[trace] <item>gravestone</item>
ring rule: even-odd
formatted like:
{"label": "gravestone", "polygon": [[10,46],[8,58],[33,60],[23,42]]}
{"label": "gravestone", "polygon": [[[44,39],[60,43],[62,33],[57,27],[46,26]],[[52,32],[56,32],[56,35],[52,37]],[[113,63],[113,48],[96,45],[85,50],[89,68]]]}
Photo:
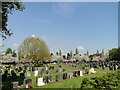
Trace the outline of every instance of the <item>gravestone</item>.
{"label": "gravestone", "polygon": [[65,70],[67,69],[63,69],[63,72],[67,71]]}
{"label": "gravestone", "polygon": [[32,71],[35,71],[35,69],[36,68],[32,67]]}
{"label": "gravestone", "polygon": [[24,80],[24,84],[25,88],[27,88],[31,87],[32,83],[32,79],[28,78],[27,78],[25,79]]}
{"label": "gravestone", "polygon": [[68,73],[68,78],[73,78],[73,73]]}
{"label": "gravestone", "polygon": [[29,71],[26,73],[29,78],[31,76],[31,72]]}
{"label": "gravestone", "polygon": [[60,70],[56,69],[56,73],[60,72],[58,71]]}
{"label": "gravestone", "polygon": [[80,76],[83,76],[82,71],[80,71]]}
{"label": "gravestone", "polygon": [[16,74],[14,71],[15,70],[11,71],[12,78],[16,78],[17,75]]}
{"label": "gravestone", "polygon": [[25,77],[25,73],[20,73],[20,78],[24,78]]}
{"label": "gravestone", "polygon": [[40,75],[44,75],[44,72],[42,71],[40,71]]}
{"label": "gravestone", "polygon": [[38,70],[35,70],[34,72],[34,76],[37,76],[38,74]]}
{"label": "gravestone", "polygon": [[46,84],[43,82],[43,77],[38,77],[36,78],[37,86],[42,86]]}
{"label": "gravestone", "polygon": [[46,74],[48,74],[48,70],[46,70]]}
{"label": "gravestone", "polygon": [[11,82],[11,90],[18,90],[18,88],[19,82]]}
{"label": "gravestone", "polygon": [[56,75],[56,82],[60,81],[60,75]]}
{"label": "gravestone", "polygon": [[67,79],[67,73],[63,73],[62,76],[63,76],[63,80]]}
{"label": "gravestone", "polygon": [[60,66],[59,72],[62,72],[62,68]]}
{"label": "gravestone", "polygon": [[77,71],[74,71],[73,73],[73,77],[77,77],[78,76]]}
{"label": "gravestone", "polygon": [[52,76],[45,76],[44,81],[46,84],[53,82],[52,81]]}
{"label": "gravestone", "polygon": [[49,69],[50,70],[54,70],[54,66],[50,66]]}
{"label": "gravestone", "polygon": [[48,70],[48,67],[45,67],[45,70]]}

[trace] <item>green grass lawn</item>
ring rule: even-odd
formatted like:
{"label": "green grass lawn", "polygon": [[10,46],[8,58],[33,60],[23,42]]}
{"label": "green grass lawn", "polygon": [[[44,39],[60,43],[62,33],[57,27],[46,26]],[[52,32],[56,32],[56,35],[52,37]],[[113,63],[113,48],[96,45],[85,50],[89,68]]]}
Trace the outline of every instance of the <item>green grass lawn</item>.
{"label": "green grass lawn", "polygon": [[[83,74],[83,76],[75,77],[74,77],[70,79],[65,80],[61,80],[58,82],[55,81],[55,75],[61,75],[63,73],[76,71],[74,70],[80,70],[84,72],[80,66],[80,68],[76,67],[78,68],[70,66],[69,65],[61,64],[62,68],[67,69],[65,70],[67,71],[63,72],[56,73],[55,70],[59,68],[58,65],[52,64],[48,65],[50,66],[54,66],[55,68],[54,72],[53,70],[49,70],[49,74],[44,74],[43,77],[46,76],[50,76],[48,75],[52,76],[52,83],[44,85],[45,86],[37,86],[36,83],[36,77],[34,77],[34,73],[32,72],[30,77],[25,76],[28,78],[31,78],[32,80],[32,86],[35,88],[80,88],[80,86],[82,82],[83,79],[85,78],[89,78],[98,76],[102,76],[106,74],[106,73],[113,72],[113,71],[108,70],[108,68],[103,69],[105,70],[101,69],[97,69],[95,68],[96,73],[94,74]],[[15,80],[18,81],[16,80],[20,81],[20,78],[17,78],[12,80],[10,76],[7,80],[8,81],[4,81],[2,82],[5,87],[7,87],[9,82],[10,85],[10,82]],[[22,86],[21,84],[20,88],[24,88],[23,84]],[[17,74],[18,76],[20,75],[18,74]],[[38,77],[41,75],[37,76]]]}

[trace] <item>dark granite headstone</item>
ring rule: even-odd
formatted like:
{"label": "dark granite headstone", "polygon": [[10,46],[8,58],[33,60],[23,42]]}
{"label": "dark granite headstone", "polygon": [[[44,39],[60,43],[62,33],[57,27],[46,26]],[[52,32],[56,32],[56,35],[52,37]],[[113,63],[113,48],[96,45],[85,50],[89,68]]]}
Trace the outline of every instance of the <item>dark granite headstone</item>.
{"label": "dark granite headstone", "polygon": [[24,78],[25,76],[25,74],[24,73],[20,73],[20,78]]}
{"label": "dark granite headstone", "polygon": [[60,75],[56,75],[56,81],[60,81]]}

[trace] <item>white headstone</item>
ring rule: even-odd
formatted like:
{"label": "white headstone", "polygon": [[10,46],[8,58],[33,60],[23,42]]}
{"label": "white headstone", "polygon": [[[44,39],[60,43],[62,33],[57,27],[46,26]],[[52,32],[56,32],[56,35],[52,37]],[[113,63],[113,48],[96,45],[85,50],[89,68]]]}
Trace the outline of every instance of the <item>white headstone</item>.
{"label": "white headstone", "polygon": [[35,70],[34,72],[34,76],[37,76],[38,74],[38,70]]}
{"label": "white headstone", "polygon": [[43,77],[38,77],[37,80],[37,86],[42,86],[46,84],[43,82]]}
{"label": "white headstone", "polygon": [[80,76],[83,76],[82,71],[80,71]]}
{"label": "white headstone", "polygon": [[29,72],[27,72],[27,76],[30,77],[31,75],[31,73]]}
{"label": "white headstone", "polygon": [[48,70],[48,67],[44,68],[47,70]]}

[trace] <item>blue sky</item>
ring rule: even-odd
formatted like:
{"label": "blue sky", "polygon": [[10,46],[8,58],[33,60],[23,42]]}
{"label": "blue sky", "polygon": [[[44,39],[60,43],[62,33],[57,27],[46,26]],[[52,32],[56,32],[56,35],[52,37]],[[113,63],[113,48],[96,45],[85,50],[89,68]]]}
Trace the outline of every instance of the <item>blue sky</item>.
{"label": "blue sky", "polygon": [[68,51],[73,50],[74,53],[76,47],[78,47],[80,51],[81,54],[85,53],[88,48],[90,54],[95,53],[98,49],[100,52],[103,48],[106,51],[110,49],[118,46],[118,35],[117,37],[118,31],[118,9],[117,2],[113,2],[109,3],[109,2],[104,3],[100,2],[99,3],[91,2],[84,2],[86,3],[80,2],[76,2],[69,3],[71,2],[64,3],[66,2],[62,3],[44,2],[46,3],[40,2],[24,2],[25,7],[26,9],[22,12],[18,11],[14,11],[12,15],[9,15],[9,23],[8,21],[9,26],[8,26],[12,31],[14,34],[10,37],[9,37],[2,43],[6,46],[3,48],[7,48],[9,47],[15,49],[19,46],[26,37],[32,37],[30,36],[34,35],[37,37],[42,38],[47,44],[51,52],[54,53],[61,49],[65,53],[70,52]]}

